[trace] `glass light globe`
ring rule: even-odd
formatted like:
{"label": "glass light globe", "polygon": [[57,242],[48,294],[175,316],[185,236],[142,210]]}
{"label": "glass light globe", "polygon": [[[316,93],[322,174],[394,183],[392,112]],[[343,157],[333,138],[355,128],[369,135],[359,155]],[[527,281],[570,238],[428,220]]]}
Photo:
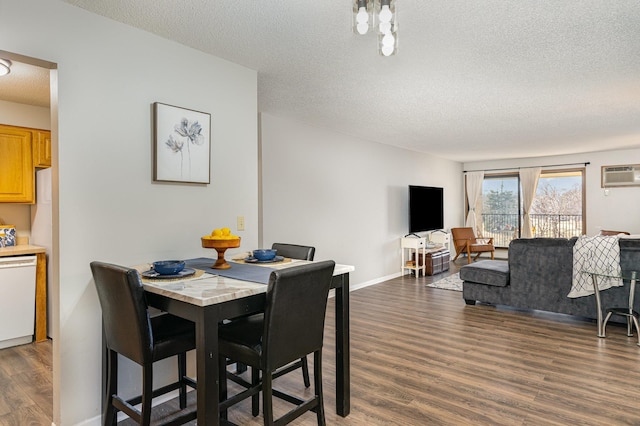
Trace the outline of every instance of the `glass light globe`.
{"label": "glass light globe", "polygon": [[365,7],[360,7],[358,12],[356,15],[356,22],[359,23],[366,23],[368,20],[368,14]]}
{"label": "glass light globe", "polygon": [[10,73],[10,68],[12,64],[13,63],[9,60],[0,58],[0,76],[2,76],[6,75]]}
{"label": "glass light globe", "polygon": [[383,55],[384,56],[390,56],[392,53],[393,55],[394,47],[393,45],[389,46],[384,46],[384,44],[381,48],[381,52]]}
{"label": "glass light globe", "polygon": [[390,22],[393,16],[393,15],[388,5],[384,5],[381,10],[379,14],[379,20],[382,22]]}
{"label": "glass light globe", "polygon": [[392,50],[395,44],[395,37],[390,33],[388,33],[384,35],[381,42],[383,47],[387,46],[391,46]]}
{"label": "glass light globe", "polygon": [[366,34],[368,31],[369,27],[368,23],[358,23],[356,27],[358,33],[362,35]]}
{"label": "glass light globe", "polygon": [[379,32],[383,34],[389,33],[391,30],[391,23],[387,22],[381,22],[379,25]]}

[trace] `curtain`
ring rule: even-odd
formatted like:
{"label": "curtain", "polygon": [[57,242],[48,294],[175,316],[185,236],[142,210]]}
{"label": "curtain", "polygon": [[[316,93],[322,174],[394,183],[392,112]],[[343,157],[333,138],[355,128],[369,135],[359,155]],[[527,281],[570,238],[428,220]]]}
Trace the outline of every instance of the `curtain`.
{"label": "curtain", "polygon": [[534,200],[538,183],[539,177],[541,173],[541,167],[535,167],[531,168],[520,169],[519,173],[522,187],[523,207],[523,223],[521,233],[521,238],[532,238],[533,236],[530,214],[530,210]]}
{"label": "curtain", "polygon": [[466,187],[467,199],[469,207],[469,210],[466,221],[466,226],[471,227],[476,235],[480,235],[478,221],[476,215],[476,206],[478,202],[482,197],[482,186],[484,178],[484,171],[477,171],[473,172],[467,172],[466,177]]}

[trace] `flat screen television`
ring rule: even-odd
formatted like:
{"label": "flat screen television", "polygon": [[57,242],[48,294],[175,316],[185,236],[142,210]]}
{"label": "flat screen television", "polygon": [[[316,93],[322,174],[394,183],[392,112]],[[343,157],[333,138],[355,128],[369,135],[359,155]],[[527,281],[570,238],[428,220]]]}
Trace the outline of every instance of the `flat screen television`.
{"label": "flat screen television", "polygon": [[409,234],[427,231],[440,230],[444,228],[443,188],[437,187],[417,186],[409,185]]}

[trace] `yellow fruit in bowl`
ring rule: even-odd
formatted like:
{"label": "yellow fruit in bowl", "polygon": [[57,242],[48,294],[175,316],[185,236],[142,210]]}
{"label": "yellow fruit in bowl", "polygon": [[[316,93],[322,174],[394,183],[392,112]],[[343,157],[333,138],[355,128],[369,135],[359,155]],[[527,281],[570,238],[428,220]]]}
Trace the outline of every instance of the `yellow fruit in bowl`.
{"label": "yellow fruit in bowl", "polygon": [[236,240],[241,237],[231,234],[230,228],[222,228],[214,229],[211,234],[206,236],[202,237],[203,239],[214,240]]}

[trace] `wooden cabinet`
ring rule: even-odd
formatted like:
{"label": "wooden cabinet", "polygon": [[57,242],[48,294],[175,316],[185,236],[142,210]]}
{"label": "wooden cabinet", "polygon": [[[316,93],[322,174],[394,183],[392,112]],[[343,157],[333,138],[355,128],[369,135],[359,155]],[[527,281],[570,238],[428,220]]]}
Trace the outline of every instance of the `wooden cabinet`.
{"label": "wooden cabinet", "polygon": [[51,167],[51,132],[44,130],[33,130],[33,166],[39,168],[44,168]]}
{"label": "wooden cabinet", "polygon": [[0,125],[0,202],[23,203],[34,203],[35,199],[35,170],[33,165],[32,144],[33,134],[31,129]]}

